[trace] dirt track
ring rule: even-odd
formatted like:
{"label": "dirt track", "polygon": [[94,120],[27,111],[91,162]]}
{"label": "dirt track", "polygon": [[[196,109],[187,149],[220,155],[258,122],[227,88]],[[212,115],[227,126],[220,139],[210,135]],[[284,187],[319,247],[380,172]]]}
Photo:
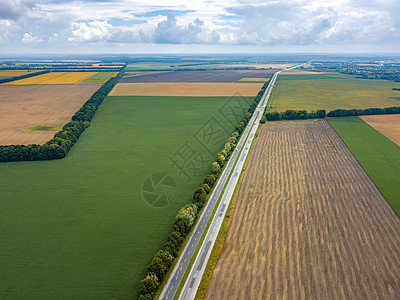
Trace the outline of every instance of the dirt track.
{"label": "dirt track", "polygon": [[383,134],[390,139],[395,143],[400,146],[400,117],[399,113],[394,115],[374,115],[360,116],[361,120],[362,119],[371,126]]}
{"label": "dirt track", "polygon": [[41,125],[63,125],[71,120],[73,115],[90,97],[102,84],[91,84],[89,85],[38,85],[16,86],[0,86],[0,145],[21,144],[27,144],[34,143],[41,144],[49,140],[54,136],[55,132],[33,132],[25,130],[26,127]]}
{"label": "dirt track", "polygon": [[325,120],[303,120],[268,123],[262,127],[250,157],[239,193],[238,200],[224,247],[207,290],[206,299],[390,299],[400,299],[400,221],[341,140]]}

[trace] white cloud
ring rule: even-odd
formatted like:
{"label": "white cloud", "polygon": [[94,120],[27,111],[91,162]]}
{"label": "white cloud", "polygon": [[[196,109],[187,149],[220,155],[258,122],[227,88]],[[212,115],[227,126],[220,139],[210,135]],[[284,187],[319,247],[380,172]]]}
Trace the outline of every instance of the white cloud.
{"label": "white cloud", "polygon": [[174,14],[169,14],[166,20],[159,21],[156,26],[145,32],[141,25],[131,26],[113,26],[106,21],[78,22],[72,24],[72,37],[67,39],[71,42],[105,42],[128,43],[144,43],[148,42],[166,44],[192,44],[217,43],[220,38],[218,32],[208,29],[203,21],[197,18],[194,21],[187,24],[178,24],[177,20]]}
{"label": "white cloud", "polygon": [[206,28],[203,21],[197,18],[193,22],[186,25],[178,25],[176,18],[174,14],[168,14],[167,20],[159,22],[153,34],[153,40],[155,43],[172,44],[193,44],[212,43],[216,43],[220,40],[220,36],[218,32],[209,30],[210,29]]}
{"label": "white cloud", "polygon": [[106,41],[110,35],[110,31],[113,26],[104,21],[94,21],[87,24],[82,22],[80,23],[73,23],[73,28],[72,33],[73,37],[72,37],[67,40],[74,42],[99,42]]}
{"label": "white cloud", "polygon": [[8,34],[11,26],[11,22],[8,20],[1,20],[0,18],[0,41],[7,39]]}
{"label": "white cloud", "polygon": [[228,8],[228,11],[244,18],[245,22],[236,35],[236,42],[244,44],[276,44],[297,45],[318,44],[373,43],[398,37],[398,30],[389,13],[381,10],[364,7],[349,7],[345,5],[329,5],[325,2],[310,1],[312,2],[272,2],[266,5],[246,6]]}
{"label": "white cloud", "polygon": [[28,33],[26,33],[23,35],[22,42],[27,43],[38,42],[42,42],[43,40],[37,36],[35,36],[30,32]]}
{"label": "white cloud", "polygon": [[[66,47],[81,49],[80,45],[86,43],[92,47],[99,42],[101,47],[142,43],[156,44],[183,45],[226,45],[238,47],[243,45],[268,46],[317,46],[326,45],[327,49],[336,45],[373,43],[379,45],[400,40],[400,0],[394,0],[263,0],[190,0],[178,0],[168,3],[163,0],[153,0],[150,6],[147,0],[76,0],[72,1],[62,0],[0,0],[0,42],[3,47],[7,43],[21,44],[43,40],[43,45]],[[30,34],[34,30],[36,36]],[[20,41],[23,35],[24,43]]]}

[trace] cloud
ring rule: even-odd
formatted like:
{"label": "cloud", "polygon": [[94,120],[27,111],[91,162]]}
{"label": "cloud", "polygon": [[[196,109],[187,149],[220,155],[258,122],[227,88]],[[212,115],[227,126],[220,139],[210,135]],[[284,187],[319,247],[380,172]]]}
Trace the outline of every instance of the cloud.
{"label": "cloud", "polygon": [[[162,51],[168,47],[175,49],[185,49],[195,45],[216,45],[220,47],[244,49],[253,47],[259,49],[300,49],[306,45],[310,49],[329,49],[341,45],[344,50],[348,44],[394,45],[400,41],[400,0],[394,0],[228,0],[211,1],[207,0],[192,1],[178,0],[166,4],[165,0],[153,0],[150,5],[148,1],[141,0],[0,0],[0,39],[1,47],[25,47],[29,51],[28,43],[41,41],[41,45],[51,51],[52,47],[75,49],[79,51],[84,43],[93,49],[124,44],[129,49],[136,47],[135,43],[146,44],[152,49],[158,49]],[[158,46],[153,44],[161,44],[166,46]]]}
{"label": "cloud", "polygon": [[242,17],[244,22],[240,29],[236,32],[234,40],[240,44],[252,44],[269,45],[274,44],[297,45],[322,44],[373,43],[395,38],[399,36],[399,30],[388,12],[369,7],[338,5],[328,5],[324,2],[308,1],[290,1],[288,2],[271,2],[266,5],[250,5],[228,8],[228,12]]}
{"label": "cloud", "polygon": [[37,36],[35,36],[30,32],[28,33],[26,33],[23,35],[22,42],[27,43],[38,42],[42,42],[43,40]]}
{"label": "cloud", "polygon": [[135,27],[121,26],[114,26],[110,24],[106,21],[93,21],[88,23],[84,22],[73,23],[72,26],[73,28],[72,33],[73,37],[68,38],[68,41],[73,42],[97,42],[108,43],[106,42],[115,43],[129,43],[150,42],[151,37],[143,32],[144,31]]}
{"label": "cloud", "polygon": [[206,28],[203,21],[198,18],[195,19],[193,23],[189,23],[188,25],[178,25],[176,18],[174,14],[168,14],[167,20],[159,22],[153,34],[153,40],[155,43],[168,44],[194,44],[213,43],[217,43],[221,37],[217,31],[211,31]]}
{"label": "cloud", "polygon": [[203,21],[197,18],[192,22],[186,25],[178,25],[174,14],[169,14],[166,20],[159,22],[156,27],[146,33],[140,26],[142,24],[136,24],[132,26],[114,26],[105,21],[79,22],[72,23],[72,36],[68,40],[71,42],[105,42],[128,43],[147,43],[149,42],[163,44],[194,44],[215,43],[219,41],[220,36],[217,32],[207,29]]}
{"label": "cloud", "polygon": [[1,0],[0,3],[0,19],[16,20],[26,13],[29,10],[36,6],[36,5],[35,1],[31,0]]}
{"label": "cloud", "polygon": [[87,24],[83,22],[79,23],[72,23],[73,28],[72,33],[73,37],[72,37],[67,40],[74,42],[98,42],[107,41],[111,34],[110,33],[112,26],[105,21],[94,21]]}
{"label": "cloud", "polygon": [[6,38],[7,38],[9,31],[9,30],[11,27],[11,22],[7,20],[1,20],[0,18],[0,41],[1,41]]}

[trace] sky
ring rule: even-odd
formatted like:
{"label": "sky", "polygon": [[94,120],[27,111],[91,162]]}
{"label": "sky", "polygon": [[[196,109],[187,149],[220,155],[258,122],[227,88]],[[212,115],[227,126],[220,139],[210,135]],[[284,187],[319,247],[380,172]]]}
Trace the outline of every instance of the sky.
{"label": "sky", "polygon": [[284,0],[246,0],[150,0],[81,0],[77,1],[55,0],[0,0],[0,54],[21,53],[201,53],[303,53],[400,53],[400,0]]}

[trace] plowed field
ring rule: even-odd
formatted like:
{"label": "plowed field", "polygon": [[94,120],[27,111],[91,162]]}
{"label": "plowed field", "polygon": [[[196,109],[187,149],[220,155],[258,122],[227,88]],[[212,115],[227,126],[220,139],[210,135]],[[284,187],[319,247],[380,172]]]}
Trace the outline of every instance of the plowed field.
{"label": "plowed field", "polygon": [[303,120],[297,121],[267,123],[262,127],[250,158],[239,193],[236,207],[224,247],[207,290],[206,299],[400,299],[400,220],[374,185],[336,133],[325,120]]}
{"label": "plowed field", "polygon": [[48,85],[10,86],[0,86],[0,145],[19,144],[30,144],[32,143],[41,144],[49,140],[54,136],[55,132],[40,131],[29,131],[24,128],[28,127],[42,125],[63,125],[69,122],[74,113],[80,108],[101,85],[97,84],[91,84],[89,85]]}

